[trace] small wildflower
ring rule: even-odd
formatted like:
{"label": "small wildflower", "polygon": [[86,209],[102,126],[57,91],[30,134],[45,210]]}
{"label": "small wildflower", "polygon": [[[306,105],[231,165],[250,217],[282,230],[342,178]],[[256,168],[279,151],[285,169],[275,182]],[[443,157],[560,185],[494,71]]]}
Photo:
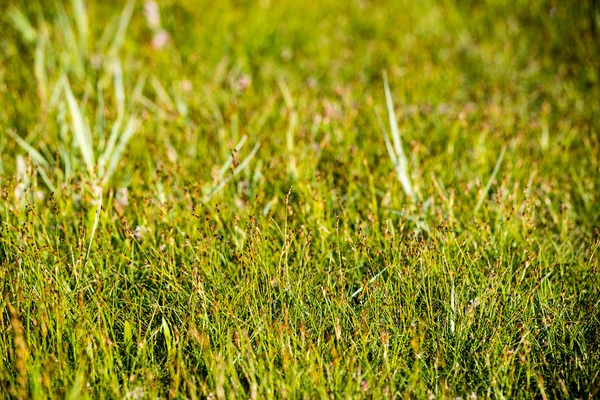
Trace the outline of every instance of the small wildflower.
{"label": "small wildflower", "polygon": [[44,192],[40,190],[37,190],[35,193],[35,198],[37,202],[42,202],[44,200],[45,196]]}
{"label": "small wildflower", "polygon": [[367,381],[366,380],[362,380],[361,385],[361,390],[364,394],[365,393],[368,391],[368,386],[369,386]]}
{"label": "small wildflower", "polygon": [[122,208],[128,205],[129,205],[128,196],[128,189],[125,187],[121,188],[119,188],[116,195],[116,200]]}
{"label": "small wildflower", "polygon": [[309,88],[313,89],[317,88],[318,82],[316,78],[312,76],[311,76],[306,79],[306,84]]}
{"label": "small wildflower", "polygon": [[193,86],[190,80],[186,79],[184,79],[181,83],[181,88],[184,92],[188,93],[192,91],[193,87]]}
{"label": "small wildflower", "polygon": [[96,70],[100,70],[101,66],[102,68],[103,59],[101,55],[95,53],[90,55],[90,63],[93,69]]}
{"label": "small wildflower", "polygon": [[144,5],[144,13],[148,24],[151,29],[159,29],[161,24],[160,15],[158,4],[154,1],[151,0],[146,2]]}
{"label": "small wildflower", "polygon": [[480,305],[480,301],[479,298],[476,298],[469,301],[469,305],[474,308],[479,306]]}
{"label": "small wildflower", "polygon": [[127,392],[125,398],[127,399],[131,399],[135,400],[145,398],[145,393],[143,388],[141,387],[136,387],[131,390]]}
{"label": "small wildflower", "polygon": [[287,47],[281,51],[281,58],[285,61],[289,61],[293,57],[293,53],[291,48]]}
{"label": "small wildflower", "polygon": [[24,183],[18,183],[15,187],[14,192],[15,198],[17,201],[20,200],[23,195],[25,191],[25,187],[26,187]]}
{"label": "small wildflower", "polygon": [[162,48],[169,42],[170,38],[169,34],[163,29],[160,29],[154,36],[152,40],[152,47],[156,49],[160,49]]}
{"label": "small wildflower", "polygon": [[137,226],[134,231],[133,234],[134,234],[134,238],[139,242],[143,240],[144,236],[148,233],[148,228],[144,226]]}
{"label": "small wildflower", "polygon": [[18,155],[16,158],[17,170],[17,178],[18,176],[17,183],[14,190],[15,197],[18,201],[22,197],[25,191],[26,186],[27,172],[27,168],[25,160],[22,156]]}
{"label": "small wildflower", "polygon": [[240,77],[239,78],[237,82],[238,86],[238,88],[242,91],[246,90],[251,84],[252,83],[251,79],[247,74],[246,76],[245,74]]}

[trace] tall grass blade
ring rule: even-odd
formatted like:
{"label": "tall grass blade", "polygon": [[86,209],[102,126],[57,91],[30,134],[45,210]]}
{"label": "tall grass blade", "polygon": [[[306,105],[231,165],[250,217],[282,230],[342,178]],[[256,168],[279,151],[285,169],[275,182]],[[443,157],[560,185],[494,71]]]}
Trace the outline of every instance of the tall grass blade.
{"label": "tall grass blade", "polygon": [[[209,201],[219,192],[220,192],[229,181],[240,173],[246,168],[257,152],[261,144],[257,143],[252,150],[248,156],[237,166],[229,176],[224,179],[222,177],[229,168],[233,160],[233,154],[228,158],[221,169],[218,176],[219,182],[217,186],[212,188],[204,198],[203,201],[205,203]],[[238,153],[241,148],[245,142],[247,138],[246,134],[238,144],[234,150],[234,154]]]}
{"label": "tall grass blade", "polygon": [[39,174],[44,182],[47,186],[52,192],[56,192],[56,187],[52,183],[49,178],[45,169],[49,168],[49,164],[42,154],[40,153],[27,142],[21,138],[15,133],[11,130],[8,130],[8,134],[16,141],[18,145],[22,147],[27,153],[36,166]]}
{"label": "tall grass blade", "polygon": [[33,27],[26,16],[20,10],[13,6],[8,12],[8,16],[10,20],[13,25],[21,34],[25,42],[30,43],[34,42],[37,37],[37,31]]}
{"label": "tall grass blade", "polygon": [[98,166],[98,174],[102,177],[105,173],[105,169],[108,163],[116,145],[121,131],[121,127],[124,119],[120,116],[118,116],[112,127],[110,135],[103,152],[99,157]]}
{"label": "tall grass blade", "polygon": [[414,196],[414,191],[410,179],[408,169],[408,163],[402,144],[399,131],[391,94],[387,77],[387,74],[384,70],[383,74],[384,86],[389,122],[397,161],[395,165],[399,180],[407,196],[412,199]]}
{"label": "tall grass blade", "polygon": [[80,50],[83,55],[88,55],[88,36],[89,38],[88,25],[89,25],[86,11],[85,6],[82,0],[71,0],[72,8],[74,12],[75,16],[75,20],[79,36],[79,46]]}
{"label": "tall grass blade", "polygon": [[454,278],[452,275],[451,280],[451,310],[450,329],[452,334],[454,335],[455,331],[456,322],[456,318],[455,297],[455,287]]}
{"label": "tall grass blade", "polygon": [[227,171],[233,162],[234,154],[238,154],[241,149],[245,143],[247,139],[247,135],[244,135],[238,144],[237,144],[232,153],[227,159],[220,170],[217,176],[217,180],[221,180],[224,175]]}
{"label": "tall grass blade", "polygon": [[240,172],[246,168],[249,163],[253,158],[260,147],[260,143],[257,143],[251,151],[249,155],[243,160],[233,172],[233,176],[237,176]]}
{"label": "tall grass blade", "polygon": [[126,126],[114,151],[110,156],[110,162],[107,170],[102,179],[103,184],[106,184],[116,169],[116,168],[121,160],[124,150],[131,138],[136,132],[138,123],[136,117],[130,117]]}
{"label": "tall grass blade", "polygon": [[175,106],[172,100],[167,92],[156,76],[152,75],[150,78],[150,82],[157,96],[158,102],[169,112],[175,111]]}
{"label": "tall grass blade", "polygon": [[69,84],[67,80],[65,84],[65,90],[72,123],[72,130],[79,148],[81,152],[89,174],[93,177],[95,174],[95,167],[93,147],[90,134],[86,124],[85,124],[83,116]]}
{"label": "tall grass blade", "polygon": [[287,148],[289,160],[288,161],[288,170],[291,176],[295,179],[298,175],[296,160],[294,154],[294,139],[296,132],[298,124],[298,115],[296,111],[291,111],[289,124],[286,136],[287,144]]}
{"label": "tall grass blade", "polygon": [[61,98],[62,93],[64,89],[67,79],[65,75],[62,75],[55,85],[51,95],[50,94],[49,105],[51,107],[55,107]]}
{"label": "tall grass blade", "polygon": [[97,203],[97,207],[93,226],[88,246],[82,267],[82,276],[88,260],[96,230],[99,222],[102,208],[103,196],[103,191],[101,187],[97,186],[92,189],[96,192],[93,195]]}
{"label": "tall grass blade", "polygon": [[12,130],[8,129],[7,132],[28,154],[33,161],[38,164],[48,169],[49,164],[43,155],[40,153],[27,142],[19,136]]}
{"label": "tall grass blade", "polygon": [[389,136],[381,117],[380,113],[379,108],[376,108],[376,116],[381,130],[383,135],[386,148],[394,166],[394,168],[397,168],[398,162],[394,149],[389,138]]}
{"label": "tall grass blade", "polygon": [[48,87],[46,69],[46,39],[42,35],[37,43],[34,56],[34,74],[37,80],[38,92],[42,106],[42,110],[46,109],[48,102]]}
{"label": "tall grass blade", "polygon": [[111,40],[113,39],[119,25],[119,16],[113,16],[106,25],[100,37],[96,43],[96,47],[100,54],[105,54],[108,47],[112,42]]}
{"label": "tall grass blade", "polygon": [[105,109],[103,89],[102,82],[98,81],[96,90],[97,98],[97,105],[95,122],[94,133],[98,140],[98,145],[100,148],[104,148],[106,144],[105,131],[106,122],[105,117]]}
{"label": "tall grass blade", "polygon": [[125,93],[123,81],[123,76],[122,67],[120,62],[118,58],[115,59],[112,66],[114,79],[115,93],[115,99],[116,99],[118,115],[119,117],[124,115],[125,107]]}
{"label": "tall grass blade", "polygon": [[486,185],[482,193],[474,210],[474,214],[475,216],[482,205],[485,198],[491,187],[498,172],[504,156],[506,148],[506,146],[504,146],[501,151],[491,176]]}
{"label": "tall grass blade", "polygon": [[130,0],[125,7],[122,12],[119,21],[117,30],[114,37],[107,54],[109,57],[113,57],[117,55],[121,48],[123,44],[128,26],[132,15],[134,10],[135,0]]}
{"label": "tall grass blade", "polygon": [[136,101],[142,96],[143,90],[144,90],[147,78],[147,74],[144,72],[139,75],[139,76],[134,87],[132,94],[129,98],[130,102],[135,101]]}
{"label": "tall grass blade", "polygon": [[366,287],[374,283],[388,268],[389,267],[385,267],[378,273],[374,276],[368,281],[367,285],[363,286],[362,286],[353,293],[352,292],[351,298],[353,298],[360,294],[365,288]]}
{"label": "tall grass blade", "polygon": [[81,49],[67,13],[62,2],[58,1],[55,4],[57,11],[57,24],[62,32],[66,49],[62,54],[67,57],[62,63],[65,68],[73,71],[79,79],[84,79],[85,72],[84,61],[81,55]]}

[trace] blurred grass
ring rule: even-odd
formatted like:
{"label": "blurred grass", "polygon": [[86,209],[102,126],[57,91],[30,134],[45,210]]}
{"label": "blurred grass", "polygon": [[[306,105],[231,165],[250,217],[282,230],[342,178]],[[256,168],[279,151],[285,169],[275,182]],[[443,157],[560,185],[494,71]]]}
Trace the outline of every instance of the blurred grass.
{"label": "blurred grass", "polygon": [[[160,26],[147,23],[143,3],[74,1],[8,2],[0,21],[0,398],[280,397],[595,397],[600,387],[599,313],[600,175],[599,5],[594,1],[553,3],[545,1],[319,1],[160,1]],[[388,124],[382,71],[386,71],[415,201],[407,198],[388,153],[376,112]],[[162,48],[155,37],[163,30],[169,38]]]}

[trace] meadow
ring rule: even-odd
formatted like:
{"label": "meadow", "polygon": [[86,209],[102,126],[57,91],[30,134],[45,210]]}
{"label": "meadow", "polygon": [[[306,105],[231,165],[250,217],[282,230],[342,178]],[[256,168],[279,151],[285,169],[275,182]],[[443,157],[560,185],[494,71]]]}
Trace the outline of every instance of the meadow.
{"label": "meadow", "polygon": [[597,1],[495,0],[474,1],[264,0],[166,0],[162,1],[4,0],[0,18],[0,398],[153,398],[416,398],[536,398],[595,398],[600,390],[600,5]]}

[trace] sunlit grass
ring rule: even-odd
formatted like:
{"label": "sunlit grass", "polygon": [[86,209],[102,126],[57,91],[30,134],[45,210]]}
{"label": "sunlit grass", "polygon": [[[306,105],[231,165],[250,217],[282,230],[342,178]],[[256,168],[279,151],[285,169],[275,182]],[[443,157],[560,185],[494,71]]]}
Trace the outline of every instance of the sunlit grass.
{"label": "sunlit grass", "polygon": [[0,397],[23,398],[363,398],[399,397],[420,398],[594,398],[600,387],[600,275],[598,249],[600,245],[600,119],[598,7],[594,2],[555,4],[544,2],[388,2],[296,1],[243,3],[191,1],[143,2],[52,1],[48,7],[12,0],[0,17],[0,339]]}

